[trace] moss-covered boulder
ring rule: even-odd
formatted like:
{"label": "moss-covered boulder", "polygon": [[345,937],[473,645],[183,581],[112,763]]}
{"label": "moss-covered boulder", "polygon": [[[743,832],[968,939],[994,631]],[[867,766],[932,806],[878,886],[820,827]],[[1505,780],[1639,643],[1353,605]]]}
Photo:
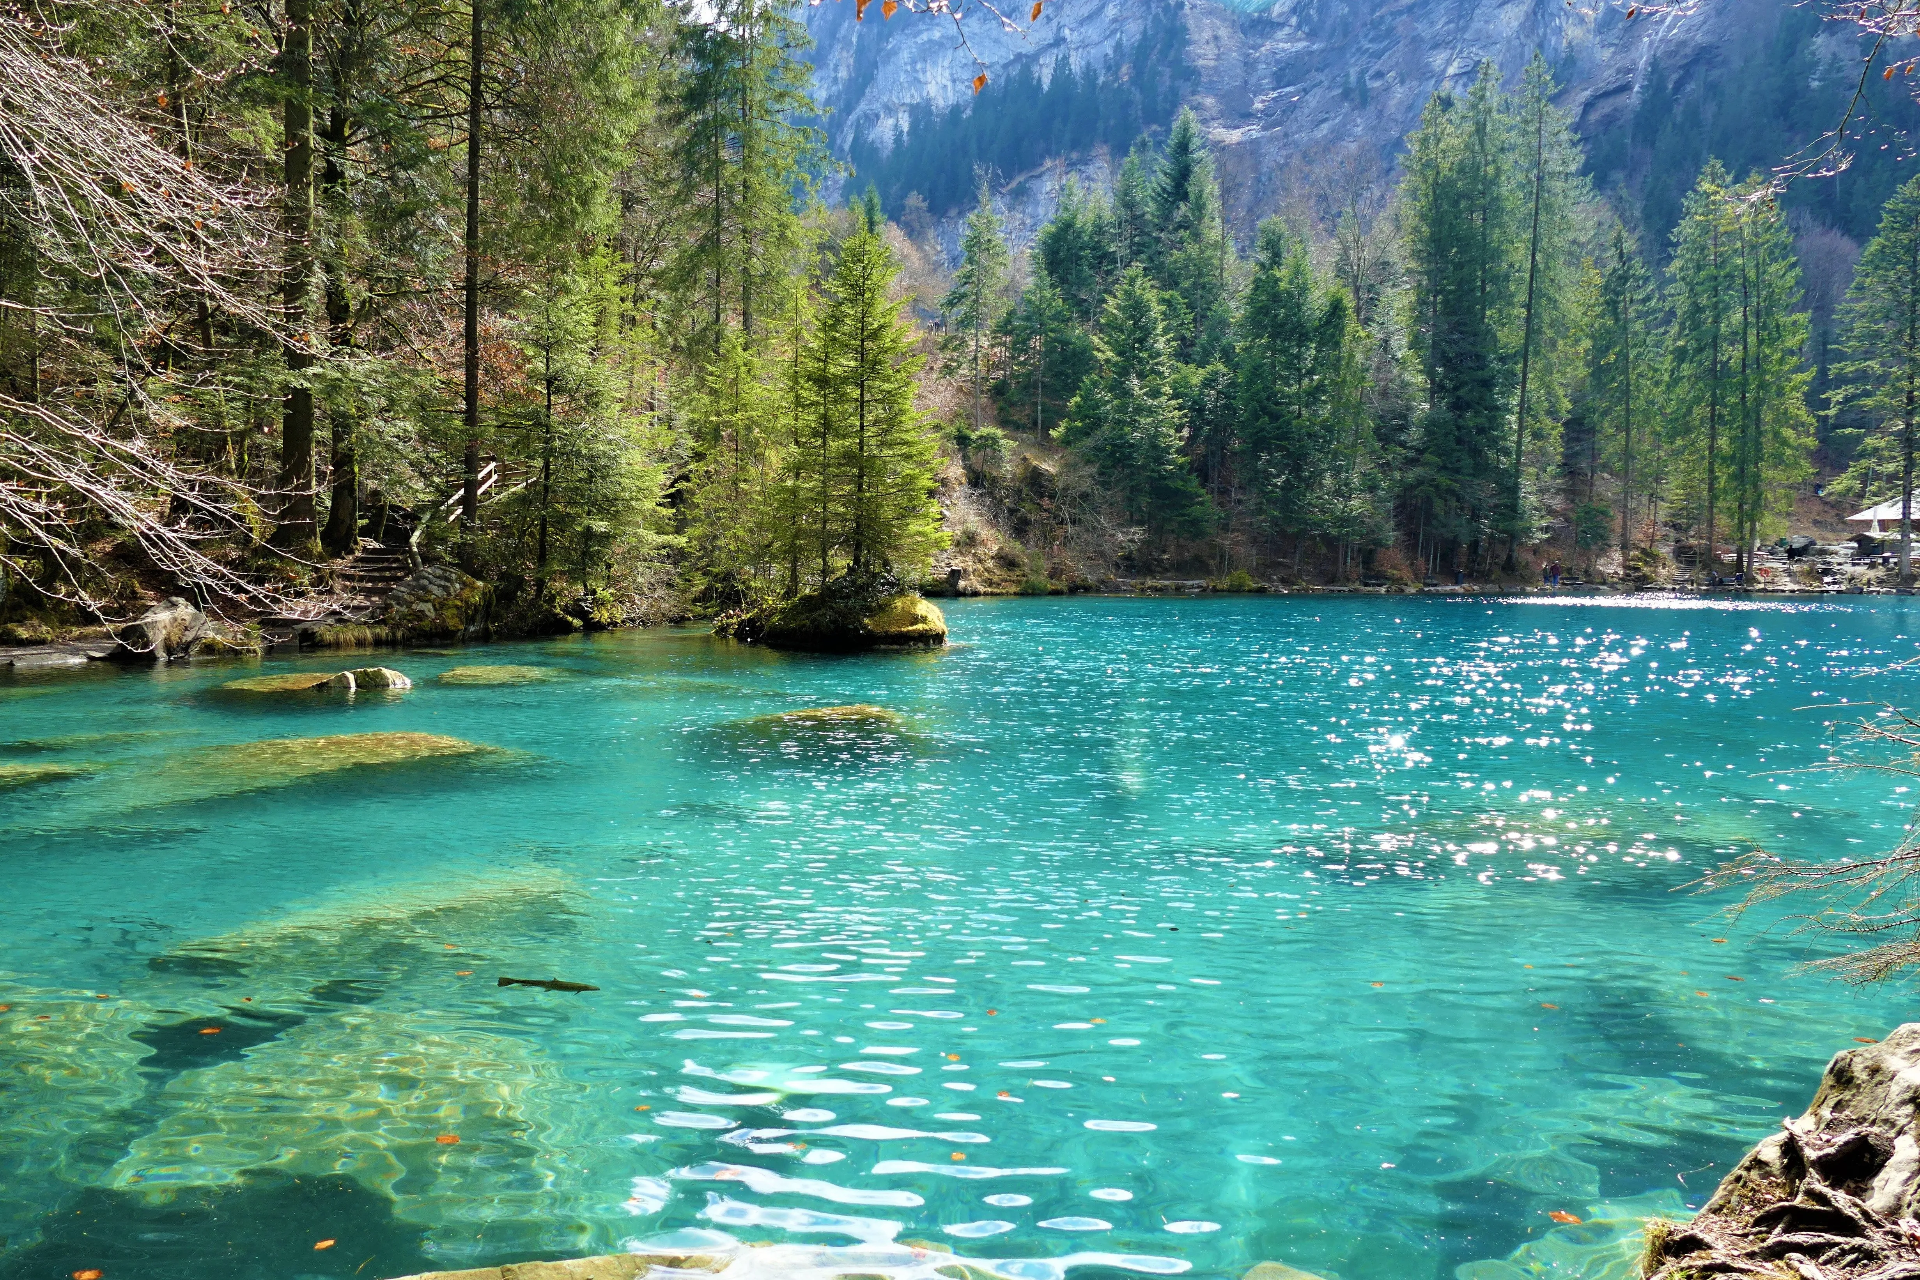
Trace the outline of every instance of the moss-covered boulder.
{"label": "moss-covered boulder", "polygon": [[350,693],[356,690],[357,683],[352,673],[302,672],[248,677],[227,682],[218,687],[223,692],[240,695],[302,693]]}
{"label": "moss-covered boulder", "polygon": [[505,685],[531,683],[552,680],[559,674],[550,668],[518,665],[471,665],[452,668],[440,674],[438,680],[443,683],[458,685]]}
{"label": "moss-covered boulder", "polygon": [[941,611],[915,592],[904,590],[894,580],[880,576],[848,575],[817,591],[782,604],[727,615],[715,621],[714,634],[746,642],[760,642],[774,648],[819,652],[855,652],[884,647],[936,647],[946,644],[947,628]]}
{"label": "moss-covered boulder", "polygon": [[402,672],[384,666],[375,666],[351,670],[348,674],[355,680],[357,689],[366,690],[403,690],[412,688],[413,681]]}
{"label": "moss-covered boulder", "polygon": [[889,709],[871,704],[850,704],[838,706],[807,708],[756,717],[746,723],[753,726],[770,729],[823,727],[830,728],[853,728],[896,729],[906,724],[903,716]]}

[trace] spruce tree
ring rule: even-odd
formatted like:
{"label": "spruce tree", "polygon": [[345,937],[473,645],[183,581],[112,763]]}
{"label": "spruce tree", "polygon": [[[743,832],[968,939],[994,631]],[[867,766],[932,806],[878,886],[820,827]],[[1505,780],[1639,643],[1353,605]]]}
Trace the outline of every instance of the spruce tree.
{"label": "spruce tree", "polygon": [[1607,260],[1594,292],[1595,312],[1589,325],[1589,406],[1596,419],[1593,430],[1610,434],[1618,478],[1619,543],[1623,570],[1631,555],[1636,478],[1651,503],[1658,493],[1648,478],[1657,474],[1657,438],[1649,426],[1655,419],[1654,387],[1659,353],[1655,296],[1651,278],[1626,227],[1616,224]]}
{"label": "spruce tree", "polygon": [[1673,319],[1669,337],[1668,420],[1676,448],[1687,469],[1688,491],[1697,518],[1705,523],[1708,572],[1716,572],[1715,546],[1723,515],[1731,519],[1738,568],[1746,570],[1752,545],[1790,497],[1790,486],[1805,475],[1811,443],[1805,391],[1810,374],[1801,367],[1806,328],[1790,231],[1768,186],[1758,178],[1734,187],[1718,162],[1710,161],[1685,200],[1683,217],[1675,231],[1669,306]]}
{"label": "spruce tree", "polygon": [[1055,214],[1041,229],[1036,240],[1038,261],[1078,322],[1090,323],[1098,316],[1107,282],[1112,278],[1115,253],[1112,217],[1104,201],[1081,190],[1076,180],[1069,176],[1063,185]]}
{"label": "spruce tree", "polygon": [[[1841,403],[1867,412],[1883,433],[1896,428],[1900,483],[1900,585],[1912,587],[1912,531],[1916,417],[1920,404],[1920,177],[1900,187],[1883,209],[1878,231],[1863,251],[1840,315],[1844,362],[1836,372],[1842,382]],[[1865,493],[1867,503],[1876,502],[1877,494]]]}
{"label": "spruce tree", "polygon": [[1019,302],[1001,322],[1009,356],[1007,398],[1009,405],[1043,441],[1061,416],[1066,402],[1084,377],[1091,358],[1091,346],[1084,332],[1074,322],[1073,312],[1046,271],[1040,270],[1022,294]]}
{"label": "spruce tree", "polygon": [[1525,221],[1524,276],[1518,291],[1518,376],[1508,508],[1508,572],[1518,568],[1513,549],[1531,534],[1537,522],[1528,510],[1525,487],[1530,426],[1547,467],[1558,461],[1557,439],[1548,438],[1562,408],[1554,357],[1570,318],[1567,306],[1578,267],[1574,254],[1574,223],[1586,191],[1579,175],[1582,155],[1568,116],[1551,104],[1556,85],[1544,59],[1537,51],[1527,68],[1514,104],[1514,177],[1521,186],[1514,204]]}
{"label": "spruce tree", "polygon": [[1508,113],[1493,65],[1486,64],[1464,99],[1437,93],[1408,142],[1403,190],[1409,264],[1413,284],[1411,344],[1428,382],[1427,406],[1421,418],[1420,460],[1411,484],[1421,548],[1438,570],[1463,543],[1481,547],[1503,517],[1507,408],[1517,363],[1507,339],[1527,243],[1513,182]]}
{"label": "spruce tree", "polygon": [[985,403],[995,331],[1006,309],[1005,296],[1010,258],[997,216],[993,213],[990,190],[983,176],[978,186],[976,211],[969,217],[962,241],[962,261],[942,305],[948,320],[948,348],[964,358],[970,392],[972,427],[976,434],[986,426]]}
{"label": "spruce tree", "polygon": [[820,400],[830,426],[828,463],[844,510],[845,556],[854,573],[920,574],[943,539],[939,509],[933,498],[937,443],[933,432],[914,404],[920,357],[914,354],[915,336],[890,291],[900,268],[882,235],[863,229],[845,242],[830,283],[820,329]]}
{"label": "spruce tree", "polygon": [[1103,310],[1099,329],[1093,341],[1093,366],[1070,407],[1065,438],[1092,461],[1130,517],[1146,526],[1150,534],[1195,534],[1206,528],[1208,504],[1183,455],[1183,411],[1173,389],[1174,363],[1158,294],[1144,268],[1136,264],[1123,274]]}

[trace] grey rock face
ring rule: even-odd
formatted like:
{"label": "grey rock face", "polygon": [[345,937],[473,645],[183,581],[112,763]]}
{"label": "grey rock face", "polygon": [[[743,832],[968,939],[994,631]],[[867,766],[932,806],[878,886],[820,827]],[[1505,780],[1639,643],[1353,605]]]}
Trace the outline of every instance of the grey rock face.
{"label": "grey rock face", "polygon": [[[1714,51],[1751,0],[1627,20],[1622,5],[1526,0],[1278,0],[1270,5],[1237,7],[1214,0],[1153,0],[1143,5],[1106,0],[1050,0],[1033,28],[1006,32],[979,6],[968,6],[966,37],[992,77],[1004,77],[1025,63],[1044,79],[1063,52],[1077,69],[1097,68],[1130,49],[1162,6],[1177,4],[1199,85],[1187,99],[1210,134],[1234,231],[1245,240],[1259,218],[1279,209],[1293,163],[1358,143],[1391,157],[1435,90],[1469,85],[1483,60],[1491,59],[1512,84],[1536,51],[1545,55],[1565,89],[1559,99],[1587,138],[1630,119],[1637,87],[1656,55],[1677,84]],[[823,3],[803,11],[815,39],[815,94],[831,109],[830,132],[840,152],[856,134],[888,146],[917,102],[942,110],[969,97],[976,66],[948,20],[901,13],[882,23],[877,6],[856,26],[853,3]],[[1015,242],[1023,241],[1051,209],[1059,177],[1004,174]],[[1006,9],[1024,20],[1026,4]]]}
{"label": "grey rock face", "polygon": [[1806,1264],[1791,1274],[1846,1280],[1870,1276],[1882,1280],[1920,1275],[1920,1234],[1910,1230],[1920,1199],[1920,1022],[1900,1025],[1881,1042],[1835,1055],[1807,1112],[1758,1144],[1731,1172],[1693,1222],[1650,1231],[1645,1267],[1650,1280],[1672,1280],[1708,1274],[1789,1274],[1772,1268],[1779,1262]]}
{"label": "grey rock face", "polygon": [[140,618],[115,630],[115,638],[127,655],[163,662],[186,655],[193,644],[208,628],[208,619],[185,598],[174,597],[152,608]]}

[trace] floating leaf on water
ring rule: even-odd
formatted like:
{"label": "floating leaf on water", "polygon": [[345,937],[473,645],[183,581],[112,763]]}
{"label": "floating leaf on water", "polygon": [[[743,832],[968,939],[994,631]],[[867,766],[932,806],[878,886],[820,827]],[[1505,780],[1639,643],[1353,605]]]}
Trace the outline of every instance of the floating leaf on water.
{"label": "floating leaf on water", "polygon": [[215,1035],[220,1034],[222,1029],[218,1027],[207,1027],[199,1030],[198,1034],[203,1035]]}
{"label": "floating leaf on water", "polygon": [[1579,1224],[1583,1220],[1574,1214],[1560,1210],[1549,1211],[1547,1216],[1556,1223],[1569,1224]]}
{"label": "floating leaf on water", "polygon": [[72,1272],[72,1280],[101,1280],[104,1273],[99,1269],[83,1269]]}
{"label": "floating leaf on water", "polygon": [[1854,1041],[1864,1044],[1874,1044],[1879,1042],[1876,1038],[1860,1037],[1856,1036]]}
{"label": "floating leaf on water", "polygon": [[330,1238],[317,1241],[313,1246],[313,1250],[318,1251],[328,1249],[333,1247],[337,1243],[335,1239]]}
{"label": "floating leaf on water", "polygon": [[1556,1004],[1543,1002],[1540,1007],[1551,1010],[1558,1010],[1559,1006]]}
{"label": "floating leaf on water", "polygon": [[1697,990],[1693,993],[1698,997],[1705,998],[1710,998],[1709,993],[1703,990]]}
{"label": "floating leaf on water", "polygon": [[441,1134],[436,1137],[435,1142],[442,1145],[455,1145],[459,1144],[461,1140],[457,1135],[449,1134]]}
{"label": "floating leaf on water", "polygon": [[1383,988],[1385,984],[1382,982],[1373,982],[1369,985],[1374,988]]}

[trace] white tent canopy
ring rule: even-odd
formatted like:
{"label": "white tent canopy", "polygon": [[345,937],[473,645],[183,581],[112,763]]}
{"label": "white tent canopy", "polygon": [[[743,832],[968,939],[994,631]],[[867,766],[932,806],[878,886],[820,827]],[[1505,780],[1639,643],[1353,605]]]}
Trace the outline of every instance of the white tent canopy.
{"label": "white tent canopy", "polygon": [[[1889,522],[1897,527],[1901,517],[1902,500],[1895,498],[1864,510],[1847,518],[1848,522],[1870,523],[1871,527],[1869,532],[1877,536],[1882,522]],[[1910,495],[1910,518],[1920,526],[1920,493]]]}

